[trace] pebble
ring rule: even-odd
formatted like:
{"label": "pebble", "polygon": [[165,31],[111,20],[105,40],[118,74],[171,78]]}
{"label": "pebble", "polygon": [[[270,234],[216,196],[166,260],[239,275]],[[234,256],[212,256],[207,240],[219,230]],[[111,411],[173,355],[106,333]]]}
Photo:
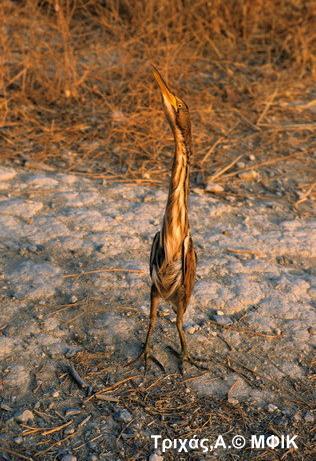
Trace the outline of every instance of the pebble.
{"label": "pebble", "polygon": [[237,162],[236,167],[241,169],[245,167],[245,163],[241,161],[239,162]]}
{"label": "pebble", "polygon": [[0,359],[4,359],[7,356],[11,354],[14,350],[14,340],[10,338],[6,337],[0,337]]}
{"label": "pebble", "polygon": [[186,330],[188,334],[193,334],[197,331],[197,327],[194,325],[191,326]]}
{"label": "pebble", "polygon": [[81,409],[79,408],[67,408],[65,411],[65,416],[72,416],[77,415],[81,413]]}
{"label": "pebble", "polygon": [[66,454],[68,455],[64,455],[61,459],[61,461],[77,461],[77,457],[71,454]]}
{"label": "pebble", "polygon": [[130,412],[126,409],[119,409],[119,410],[115,412],[113,416],[116,421],[121,422],[127,423],[131,421],[132,420],[132,416]]}
{"label": "pebble", "polygon": [[267,408],[270,413],[274,412],[278,410],[278,407],[276,405],[272,404],[268,404]]}
{"label": "pebble", "polygon": [[249,182],[252,181],[256,180],[259,178],[259,174],[255,171],[253,170],[249,170],[251,171],[246,171],[238,174],[238,176],[241,180]]}
{"label": "pebble", "polygon": [[20,437],[16,437],[14,440],[14,442],[18,445],[19,445],[23,442],[23,438],[19,436]]}
{"label": "pebble", "polygon": [[8,181],[12,179],[16,176],[16,171],[12,168],[1,168],[0,171],[0,182],[4,181]]}
{"label": "pebble", "polygon": [[315,418],[312,412],[307,412],[304,417],[305,422],[310,423],[314,423]]}
{"label": "pebble", "polygon": [[302,416],[300,411],[298,411],[294,414],[293,419],[296,421],[300,421],[302,420]]}
{"label": "pebble", "polygon": [[149,456],[149,461],[163,461],[163,456],[162,456],[158,454],[154,453]]}
{"label": "pebble", "polygon": [[26,423],[30,421],[34,420],[34,414],[29,410],[25,410],[21,413],[19,413],[15,416],[15,420],[19,423]]}
{"label": "pebble", "polygon": [[8,405],[4,403],[1,403],[0,405],[0,409],[6,411],[10,412],[11,410],[12,412],[12,408]]}
{"label": "pebble", "polygon": [[199,188],[195,187],[197,188],[193,188],[192,191],[192,192],[197,194],[198,195],[204,195],[205,191],[205,189]]}
{"label": "pebble", "polygon": [[210,182],[208,183],[207,184],[205,190],[208,192],[218,194],[220,194],[224,192],[224,187],[219,184],[214,183]]}
{"label": "pebble", "polygon": [[220,325],[228,325],[233,323],[229,316],[222,315],[214,315],[212,318],[214,321]]}
{"label": "pebble", "polygon": [[184,327],[185,331],[189,334],[193,334],[199,329],[199,325],[196,325],[198,324],[192,322],[188,322],[188,323],[184,325]]}
{"label": "pebble", "polygon": [[159,312],[159,316],[162,317],[168,317],[170,314],[170,310],[165,308],[163,310],[162,308]]}
{"label": "pebble", "polygon": [[251,161],[255,161],[256,159],[255,155],[251,154],[248,156],[248,159]]}
{"label": "pebble", "polygon": [[65,429],[64,432],[65,435],[70,435],[74,433],[75,431],[76,430],[72,427],[69,427]]}

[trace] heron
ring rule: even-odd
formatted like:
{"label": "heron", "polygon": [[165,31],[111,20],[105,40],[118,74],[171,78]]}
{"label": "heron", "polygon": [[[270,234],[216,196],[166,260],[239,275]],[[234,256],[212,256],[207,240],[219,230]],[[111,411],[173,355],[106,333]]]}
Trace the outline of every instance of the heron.
{"label": "heron", "polygon": [[181,345],[181,361],[180,365],[182,374],[186,361],[200,368],[199,359],[190,355],[184,330],[184,315],[188,306],[195,282],[197,259],[190,230],[189,217],[190,164],[192,154],[192,144],[191,125],[189,109],[184,100],[174,94],[169,88],[158,70],[153,65],[153,75],[160,89],[164,111],[171,128],[173,134],[175,146],[168,196],[161,228],[155,235],[151,247],[149,268],[152,282],[150,296],[150,316],[147,334],[143,351],[135,360],[143,356],[145,360],[145,371],[150,359],[157,361],[152,352],[152,335],[156,325],[159,304],[162,299],[170,302],[176,315],[176,325]]}

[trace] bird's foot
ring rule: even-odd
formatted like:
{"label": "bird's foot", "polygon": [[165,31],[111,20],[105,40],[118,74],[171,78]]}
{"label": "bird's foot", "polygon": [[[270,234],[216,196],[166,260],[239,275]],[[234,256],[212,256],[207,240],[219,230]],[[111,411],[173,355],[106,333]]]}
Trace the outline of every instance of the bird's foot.
{"label": "bird's foot", "polygon": [[146,374],[149,368],[149,362],[151,361],[155,363],[164,373],[165,369],[163,365],[152,353],[152,352],[151,348],[147,348],[145,347],[143,351],[134,359],[133,359],[126,364],[126,367],[132,365],[138,361],[142,359],[144,360],[145,368],[145,374]]}
{"label": "bird's foot", "polygon": [[192,355],[187,353],[183,354],[182,353],[182,358],[180,366],[180,370],[182,375],[186,374],[185,373],[186,365],[188,362],[189,364],[194,366],[200,370],[201,370],[205,371],[210,369],[204,364],[207,360],[208,359],[204,357],[200,357],[196,355]]}
{"label": "bird's foot", "polygon": [[201,357],[197,355],[192,355],[187,352],[182,352],[180,353],[177,351],[171,346],[169,346],[168,349],[179,358],[180,362],[180,371],[183,376],[185,373],[186,364],[188,364],[192,365],[201,370],[209,370],[209,368],[205,365],[203,365],[203,361],[204,363],[208,361],[208,357]]}

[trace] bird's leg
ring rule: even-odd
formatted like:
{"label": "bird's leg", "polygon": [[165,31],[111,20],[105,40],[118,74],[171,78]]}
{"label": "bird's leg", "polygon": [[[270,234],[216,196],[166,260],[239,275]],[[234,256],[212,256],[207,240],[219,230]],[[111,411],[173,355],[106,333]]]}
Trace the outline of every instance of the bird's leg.
{"label": "bird's leg", "polygon": [[151,297],[150,314],[150,318],[149,325],[146,337],[144,349],[143,353],[145,358],[145,366],[147,369],[147,364],[148,360],[151,356],[152,352],[152,346],[151,344],[152,334],[156,326],[157,322],[157,318],[159,302],[159,297],[158,292],[155,286],[153,285],[152,284],[151,291]]}
{"label": "bird's leg", "polygon": [[208,368],[204,366],[199,363],[205,360],[203,358],[195,357],[191,356],[188,352],[187,342],[183,328],[183,318],[185,310],[185,305],[181,302],[180,302],[177,309],[177,315],[176,324],[180,340],[181,346],[181,354],[182,358],[181,369],[181,373],[184,374],[185,362],[188,362],[196,367],[200,369],[207,370]]}
{"label": "bird's leg", "polygon": [[157,323],[157,319],[158,309],[160,297],[156,288],[155,285],[152,285],[151,290],[150,318],[149,325],[146,337],[144,348],[140,354],[126,365],[129,365],[137,361],[144,356],[145,364],[145,370],[147,370],[148,363],[149,359],[153,360],[157,364],[164,370],[163,366],[152,354],[152,348],[151,344],[152,334],[154,330]]}

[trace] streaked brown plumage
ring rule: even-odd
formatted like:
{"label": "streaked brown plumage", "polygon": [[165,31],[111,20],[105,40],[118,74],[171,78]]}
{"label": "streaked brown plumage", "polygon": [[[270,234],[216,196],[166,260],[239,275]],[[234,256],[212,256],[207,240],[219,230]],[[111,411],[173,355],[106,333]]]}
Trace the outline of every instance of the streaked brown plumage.
{"label": "streaked brown plumage", "polygon": [[158,71],[154,68],[153,73],[161,92],[164,109],[175,139],[175,151],[171,175],[168,198],[164,215],[161,231],[156,234],[153,241],[150,258],[150,275],[152,280],[151,295],[150,321],[144,349],[141,355],[144,355],[146,367],[149,358],[154,358],[151,354],[151,343],[152,333],[157,321],[157,314],[160,298],[170,301],[177,316],[176,323],[181,344],[182,356],[182,368],[184,360],[196,364],[188,354],[187,344],[183,328],[183,317],[189,302],[195,279],[197,260],[190,231],[188,212],[188,203],[190,176],[190,159],[192,151],[191,125],[188,107],[185,102],[171,92]]}

